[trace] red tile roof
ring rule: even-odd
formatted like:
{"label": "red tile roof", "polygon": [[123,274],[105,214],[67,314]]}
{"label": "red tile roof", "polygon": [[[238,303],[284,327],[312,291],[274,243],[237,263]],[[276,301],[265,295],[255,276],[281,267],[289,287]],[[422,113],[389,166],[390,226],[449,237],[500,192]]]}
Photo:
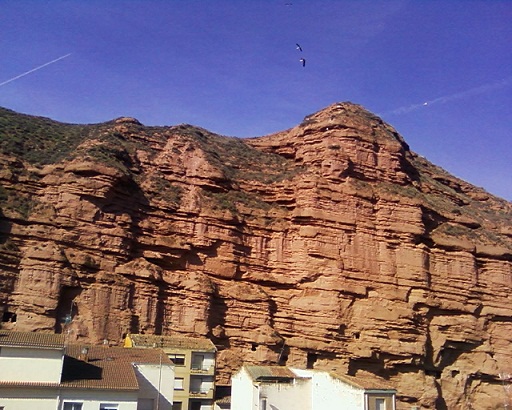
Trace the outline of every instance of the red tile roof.
{"label": "red tile roof", "polygon": [[246,365],[245,368],[253,380],[257,381],[272,380],[285,380],[298,379],[303,378],[296,374],[289,368],[285,366],[266,366]]}
{"label": "red tile roof", "polygon": [[0,330],[0,346],[8,347],[32,347],[52,349],[60,349],[64,348],[65,338],[64,334],[59,334],[36,332],[17,332]]}
{"label": "red tile roof", "polygon": [[[77,388],[111,390],[138,390],[139,387],[133,364],[153,364],[172,365],[166,354],[159,349],[145,349],[114,347],[70,345],[66,349],[62,378],[61,387],[66,388]],[[87,355],[81,354],[84,348],[88,348]]]}
{"label": "red tile roof", "polygon": [[193,337],[177,336],[151,335],[141,334],[129,334],[128,336],[131,340],[134,347],[161,347],[165,349],[171,348],[191,350],[200,351],[215,352],[216,348],[212,341],[206,338]]}
{"label": "red tile roof", "polygon": [[[0,330],[0,347],[31,347],[41,349],[62,349],[64,357],[62,376],[60,383],[43,382],[5,381],[0,381],[0,388],[18,387],[63,388],[76,388],[110,390],[138,390],[139,387],[134,367],[135,364],[172,365],[172,363],[166,354],[160,349],[146,349],[136,348],[128,349],[119,347],[73,345],[65,346],[65,336],[61,334],[56,334],[36,332],[16,332]],[[85,356],[84,349],[88,352]]]}
{"label": "red tile roof", "polygon": [[300,379],[309,378],[308,373],[328,373],[333,378],[339,380],[356,388],[367,391],[377,390],[392,393],[396,391],[389,381],[373,374],[374,373],[360,372],[355,376],[343,375],[322,370],[307,369],[303,372],[286,366],[268,366],[246,365],[244,367],[253,381],[281,381],[285,382],[294,379]]}
{"label": "red tile roof", "polygon": [[0,388],[24,387],[25,388],[58,388],[60,385],[60,383],[50,382],[41,382],[19,381],[0,381]]}
{"label": "red tile roof", "polygon": [[216,404],[230,404],[231,402],[231,396],[226,396],[215,401]]}

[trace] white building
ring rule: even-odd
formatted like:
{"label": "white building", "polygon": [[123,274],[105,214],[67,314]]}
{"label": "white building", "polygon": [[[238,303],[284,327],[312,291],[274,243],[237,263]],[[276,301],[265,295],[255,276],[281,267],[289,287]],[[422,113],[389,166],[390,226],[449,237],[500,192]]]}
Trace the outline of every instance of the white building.
{"label": "white building", "polygon": [[0,409],[11,410],[22,410],[33,408],[40,410],[145,410],[168,410],[172,409],[174,372],[173,364],[160,349],[129,349],[101,346],[64,345],[64,335],[38,333],[28,333],[0,331]]}
{"label": "white building", "polygon": [[380,410],[395,410],[395,399],[396,391],[388,387],[385,382],[369,375],[364,378],[358,379],[346,376],[340,376],[324,371],[306,369],[297,369],[281,366],[244,366],[232,376],[231,409],[236,410]]}

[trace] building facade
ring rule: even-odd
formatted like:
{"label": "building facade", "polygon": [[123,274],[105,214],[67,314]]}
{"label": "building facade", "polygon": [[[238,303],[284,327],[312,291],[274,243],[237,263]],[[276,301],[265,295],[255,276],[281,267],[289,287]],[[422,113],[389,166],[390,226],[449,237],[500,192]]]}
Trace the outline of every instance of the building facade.
{"label": "building facade", "polygon": [[174,391],[174,401],[173,410],[212,410],[215,394],[216,349],[214,344],[208,339],[177,336],[167,336],[136,334],[128,334],[125,340],[125,347],[131,347],[148,348],[156,346],[162,349],[174,364],[175,368]]}
{"label": "building facade", "polygon": [[11,410],[23,410],[33,408],[43,410],[171,410],[173,399],[173,388],[163,384],[161,380],[174,380],[174,367],[167,357],[160,349],[134,349],[129,352],[123,348],[102,346],[64,345],[64,335],[29,332],[14,332],[0,331],[0,409]]}
{"label": "building facade", "polygon": [[340,376],[329,372],[309,369],[296,369],[283,366],[244,366],[232,376],[232,386],[231,409],[236,410],[352,410],[395,410],[395,403],[396,391],[388,387],[385,381],[377,380],[369,375],[365,378],[358,379],[346,376]]}

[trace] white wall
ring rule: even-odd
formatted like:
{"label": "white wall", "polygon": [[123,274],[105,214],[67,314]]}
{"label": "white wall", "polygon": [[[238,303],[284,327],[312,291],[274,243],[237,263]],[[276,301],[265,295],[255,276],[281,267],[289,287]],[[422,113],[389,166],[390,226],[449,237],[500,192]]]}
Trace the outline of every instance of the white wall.
{"label": "white wall", "polygon": [[[96,390],[62,389],[60,396],[60,403],[59,410],[63,408],[64,401],[79,402],[83,403],[82,410],[99,410],[100,403],[110,403],[119,405],[118,410],[137,410],[137,392],[116,392]],[[7,406],[5,410],[10,410]],[[56,409],[55,405],[52,410]],[[40,409],[38,406],[34,408]]]}
{"label": "white wall", "polygon": [[243,367],[236,373],[233,375],[231,381],[232,385],[231,396],[231,409],[236,410],[257,410],[259,405],[258,402],[258,390],[253,386],[253,382],[248,374]]}
{"label": "white wall", "polygon": [[[118,410],[137,410],[138,396],[138,391],[128,392],[125,391],[117,392],[97,390],[75,389],[67,389],[49,388],[45,389],[23,388],[0,388],[0,406],[4,406],[6,410],[25,410],[29,409],[46,410],[61,410],[65,401],[83,403],[82,410],[99,410],[100,403],[109,403],[118,404]],[[170,410],[170,405],[166,406],[164,401],[161,401],[160,410]]]}
{"label": "white wall", "polygon": [[232,376],[232,384],[231,409],[236,410],[260,410],[262,398],[266,398],[266,410],[311,410],[311,393],[309,380],[300,380],[296,379],[293,383],[254,382],[244,368],[242,368]]}
{"label": "white wall", "polygon": [[0,381],[19,381],[42,382],[51,382],[60,383],[63,359],[63,350],[59,350],[35,348],[1,347],[0,354]]}
{"label": "white wall", "polygon": [[311,399],[312,405],[311,410],[334,410],[338,409],[351,410],[364,410],[364,390],[353,386],[338,379],[332,377],[328,372],[320,371],[297,369],[292,369],[295,373],[303,377],[311,377],[312,396]]}
{"label": "white wall", "polygon": [[0,406],[4,406],[6,410],[25,410],[29,409],[46,410],[56,410],[57,406],[57,389],[11,388],[0,388]]}
{"label": "white wall", "polygon": [[[59,392],[59,389],[42,389],[12,388],[10,389],[0,389],[0,406],[4,406],[6,410],[25,410],[29,409],[46,410],[51,410],[62,409],[65,401],[84,403],[83,404],[82,410],[98,410],[101,403],[115,403],[119,405],[118,410],[137,410],[137,392],[114,392],[93,390],[65,389]],[[60,403],[58,406],[59,399],[57,398],[60,394]]]}
{"label": "white wall", "polygon": [[[170,410],[173,402],[174,384],[174,380],[175,374],[173,365],[163,364],[165,365],[151,364],[136,364],[134,365],[136,376],[140,386],[139,397],[142,398],[154,398],[156,403],[157,399],[160,398],[159,410]],[[157,393],[160,388],[160,395]]]}
{"label": "white wall", "polygon": [[[266,407],[267,410],[312,410],[311,403],[311,384],[309,379],[295,379],[293,383],[259,383],[260,387],[260,393],[259,391],[260,400],[266,397],[267,406]],[[323,408],[322,410],[327,410],[327,408]]]}
{"label": "white wall", "polygon": [[291,369],[299,378],[295,379],[293,383],[254,382],[243,367],[232,376],[231,410],[260,410],[261,398],[266,397],[266,410],[364,410],[365,403],[364,390],[351,385],[331,376],[328,372],[302,369]]}

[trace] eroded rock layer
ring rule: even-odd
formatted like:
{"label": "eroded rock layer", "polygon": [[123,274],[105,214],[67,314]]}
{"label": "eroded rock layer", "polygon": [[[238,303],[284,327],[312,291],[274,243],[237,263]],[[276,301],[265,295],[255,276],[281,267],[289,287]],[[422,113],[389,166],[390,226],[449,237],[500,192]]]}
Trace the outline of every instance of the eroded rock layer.
{"label": "eroded rock layer", "polygon": [[218,347],[218,383],[228,383],[230,374],[244,362],[306,366],[364,377],[365,371],[385,377],[398,389],[399,410],[416,406],[433,409],[502,408],[509,400],[512,365],[512,205],[452,176],[410,151],[402,137],[391,127],[357,105],[340,102],[308,117],[298,127],[272,135],[246,140],[217,136],[195,126],[145,127],[130,117],[92,126],[68,125],[2,110],[0,128],[0,307],[3,311],[2,328],[65,332],[70,339],[119,342],[127,332],[208,336]]}

